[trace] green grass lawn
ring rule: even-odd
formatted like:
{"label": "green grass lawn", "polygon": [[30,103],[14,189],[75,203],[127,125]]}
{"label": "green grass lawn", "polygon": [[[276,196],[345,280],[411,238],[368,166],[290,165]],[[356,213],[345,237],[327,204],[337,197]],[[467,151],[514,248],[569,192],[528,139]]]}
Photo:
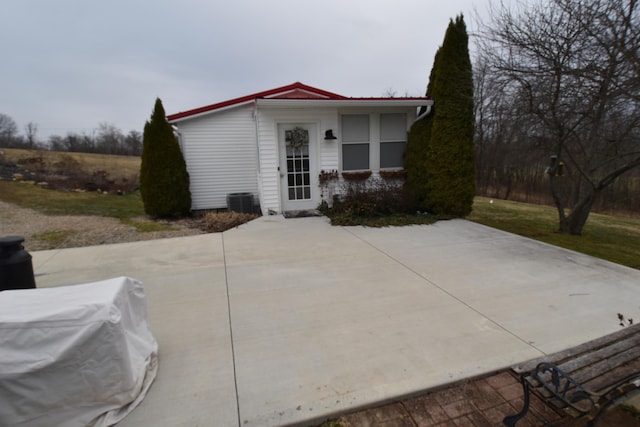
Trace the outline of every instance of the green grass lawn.
{"label": "green grass lawn", "polygon": [[493,200],[492,204],[488,198],[477,197],[474,202],[473,211],[467,219],[474,222],[551,244],[625,265],[633,268],[640,269],[640,219],[591,213],[583,232],[583,236],[574,236],[557,232],[558,226],[558,216],[557,211],[554,207],[521,203],[502,200]]}
{"label": "green grass lawn", "polygon": [[91,215],[112,217],[122,219],[144,216],[144,207],[138,191],[122,196],[118,195],[103,194],[95,192],[65,192],[42,189],[35,185],[31,184],[0,180],[0,200],[23,207],[33,209],[46,214],[59,215]]}

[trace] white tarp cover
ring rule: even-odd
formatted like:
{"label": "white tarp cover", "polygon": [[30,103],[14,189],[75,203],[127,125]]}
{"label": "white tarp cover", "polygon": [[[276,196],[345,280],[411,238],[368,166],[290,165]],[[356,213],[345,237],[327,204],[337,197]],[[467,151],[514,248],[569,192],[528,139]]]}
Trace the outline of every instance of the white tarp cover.
{"label": "white tarp cover", "polygon": [[148,327],[146,303],[142,283],[126,276],[98,282],[72,286],[0,291],[0,426],[50,427],[55,426],[110,426],[121,420],[141,402],[157,374],[157,343]]}

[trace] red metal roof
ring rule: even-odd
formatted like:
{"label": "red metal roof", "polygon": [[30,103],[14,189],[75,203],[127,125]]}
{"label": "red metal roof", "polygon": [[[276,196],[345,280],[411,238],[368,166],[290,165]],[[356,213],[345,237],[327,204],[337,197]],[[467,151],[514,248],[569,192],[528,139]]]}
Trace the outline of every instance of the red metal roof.
{"label": "red metal roof", "polygon": [[429,98],[387,98],[383,97],[361,98],[350,98],[306,85],[298,82],[292,84],[221,102],[181,112],[167,116],[167,120],[172,121],[185,118],[220,109],[253,101],[257,99],[315,99],[338,100],[369,100],[374,101],[396,99],[412,99],[421,100]]}
{"label": "red metal roof", "polygon": [[297,82],[292,84],[225,101],[218,103],[205,106],[167,116],[167,120],[171,121],[215,110],[255,100],[261,98],[286,99],[328,99],[332,100],[349,99],[341,95],[319,89]]}

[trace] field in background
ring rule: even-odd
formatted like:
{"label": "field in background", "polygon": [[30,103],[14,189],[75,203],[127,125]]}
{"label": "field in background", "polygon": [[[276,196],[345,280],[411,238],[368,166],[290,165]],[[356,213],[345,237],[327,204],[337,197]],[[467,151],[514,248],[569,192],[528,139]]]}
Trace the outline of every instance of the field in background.
{"label": "field in background", "polygon": [[101,170],[107,171],[113,179],[130,178],[139,174],[141,158],[136,156],[129,156],[109,155],[85,153],[63,152],[18,149],[4,148],[0,148],[0,151],[4,153],[3,157],[19,165],[25,165],[25,168],[30,168],[28,159],[42,158],[46,166],[50,167],[57,163],[64,162],[68,157],[77,161],[81,168],[89,173]]}

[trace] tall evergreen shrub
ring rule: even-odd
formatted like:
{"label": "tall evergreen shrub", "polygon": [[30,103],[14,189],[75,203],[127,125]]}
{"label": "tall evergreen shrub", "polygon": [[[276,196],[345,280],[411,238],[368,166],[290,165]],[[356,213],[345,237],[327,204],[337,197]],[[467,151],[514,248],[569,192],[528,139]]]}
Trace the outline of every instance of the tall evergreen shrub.
{"label": "tall evergreen shrub", "polygon": [[[426,168],[427,148],[431,135],[434,113],[434,106],[428,115],[417,121],[412,125],[408,134],[408,138],[407,147],[405,153],[404,166],[407,173],[407,187],[418,209],[427,210],[426,203],[428,190]],[[432,87],[435,77],[440,49],[439,48],[434,58],[434,62],[429,77],[429,81],[426,92],[426,97],[432,97]],[[426,108],[420,110],[419,114],[426,113]]]}
{"label": "tall evergreen shrub", "polygon": [[475,168],[473,139],[474,133],[473,90],[472,69],[468,47],[468,36],[463,17],[460,15],[450,22],[441,48],[437,58],[437,69],[432,89],[432,97],[436,106],[429,143],[427,147],[426,166],[426,175],[427,197],[424,208],[439,215],[450,217],[464,217],[471,212],[475,190]]}
{"label": "tall evergreen shrub", "polygon": [[145,211],[149,215],[155,217],[179,217],[188,215],[191,207],[191,196],[189,188],[189,177],[184,159],[176,137],[171,126],[166,119],[165,112],[159,97],[155,103],[154,109],[150,119],[145,125],[143,136],[143,147],[140,176],[140,189]]}

